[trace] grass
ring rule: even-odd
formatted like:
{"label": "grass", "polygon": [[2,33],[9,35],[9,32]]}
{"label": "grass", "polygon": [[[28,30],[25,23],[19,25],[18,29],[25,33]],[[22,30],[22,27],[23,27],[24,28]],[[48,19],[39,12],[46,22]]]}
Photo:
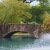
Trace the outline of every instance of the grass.
{"label": "grass", "polygon": [[28,33],[16,33],[12,35],[20,36],[25,35],[31,35]]}

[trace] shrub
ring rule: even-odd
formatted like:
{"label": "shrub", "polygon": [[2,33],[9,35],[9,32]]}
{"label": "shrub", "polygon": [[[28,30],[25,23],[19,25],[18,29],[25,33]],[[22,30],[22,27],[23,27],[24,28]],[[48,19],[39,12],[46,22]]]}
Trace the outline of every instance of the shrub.
{"label": "shrub", "polygon": [[42,27],[42,28],[44,31],[48,31],[49,33],[50,29],[50,16],[46,16],[46,17],[43,22]]}

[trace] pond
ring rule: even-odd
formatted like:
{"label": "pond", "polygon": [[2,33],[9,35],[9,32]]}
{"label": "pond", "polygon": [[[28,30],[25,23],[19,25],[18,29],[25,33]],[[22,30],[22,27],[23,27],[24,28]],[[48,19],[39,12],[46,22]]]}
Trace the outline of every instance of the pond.
{"label": "pond", "polygon": [[3,39],[5,38],[0,38],[0,50],[50,50],[50,34],[46,34],[44,35],[38,39],[34,39],[29,37],[30,38],[26,37],[22,38],[21,37],[9,38]]}

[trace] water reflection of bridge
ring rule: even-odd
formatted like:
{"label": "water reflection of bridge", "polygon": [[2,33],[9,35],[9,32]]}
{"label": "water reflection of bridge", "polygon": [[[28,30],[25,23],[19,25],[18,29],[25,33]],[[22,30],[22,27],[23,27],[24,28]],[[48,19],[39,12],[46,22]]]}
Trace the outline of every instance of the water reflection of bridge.
{"label": "water reflection of bridge", "polygon": [[0,24],[0,37],[9,38],[15,33],[17,32],[28,33],[32,35],[34,37],[39,37],[41,31],[41,27],[38,23],[37,25],[33,24]]}

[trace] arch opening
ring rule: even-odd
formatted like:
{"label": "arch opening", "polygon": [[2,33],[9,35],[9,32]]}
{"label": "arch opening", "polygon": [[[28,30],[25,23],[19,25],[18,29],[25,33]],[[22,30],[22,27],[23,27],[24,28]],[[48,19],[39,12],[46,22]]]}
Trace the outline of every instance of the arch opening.
{"label": "arch opening", "polygon": [[5,35],[4,38],[10,38],[15,36],[16,37],[24,36],[22,37],[26,36],[30,36],[30,33],[22,31],[12,31],[14,32],[10,32]]}

